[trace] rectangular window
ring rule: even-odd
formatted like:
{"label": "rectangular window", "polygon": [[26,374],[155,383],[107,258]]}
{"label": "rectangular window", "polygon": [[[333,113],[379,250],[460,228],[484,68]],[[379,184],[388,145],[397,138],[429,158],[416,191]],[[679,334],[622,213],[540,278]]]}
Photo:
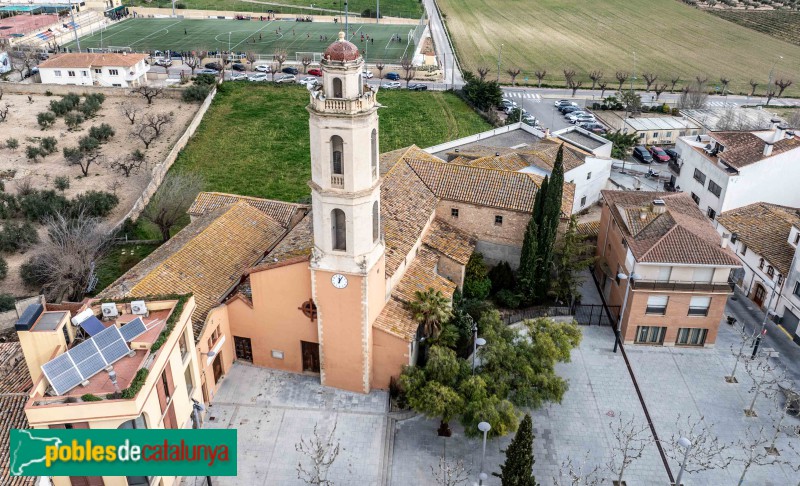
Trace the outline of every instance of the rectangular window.
{"label": "rectangular window", "polygon": [[664,295],[650,295],[648,298],[647,305],[645,313],[653,315],[665,315],[669,297]]}
{"label": "rectangular window", "polygon": [[691,298],[688,313],[689,316],[702,316],[704,317],[708,315],[709,307],[710,307],[711,297],[703,296],[695,296]]}
{"label": "rectangular window", "polygon": [[75,77],[75,71],[70,70],[69,72],[68,70],[68,76],[71,77]]}
{"label": "rectangular window", "polygon": [[665,267],[659,267],[659,272],[658,281],[664,282],[668,282],[670,280],[672,267],[667,266],[663,266]]}
{"label": "rectangular window", "polygon": [[793,294],[797,297],[800,297],[800,282],[796,282],[793,290]]}
{"label": "rectangular window", "polygon": [[679,328],[678,335],[676,341],[676,345],[699,346],[704,345],[707,333],[707,329],[701,328]]}
{"label": "rectangular window", "polygon": [[587,174],[586,178],[587,180],[591,179],[592,173],[590,172],[588,173]]}
{"label": "rectangular window", "polygon": [[191,397],[194,386],[194,384],[190,365],[187,365],[185,371],[184,376],[186,384],[188,397]]}
{"label": "rectangular window", "polygon": [[707,215],[711,220],[715,219],[716,213],[716,212],[713,208],[709,206],[707,210]]}
{"label": "rectangular window", "polygon": [[659,132],[654,132],[652,136],[654,137],[652,138],[658,138],[659,134]]}
{"label": "rectangular window", "polygon": [[683,137],[686,136],[686,131],[680,131],[679,133],[679,137]]}
{"label": "rectangular window", "polygon": [[746,244],[742,244],[741,255],[746,255],[747,250],[747,246]]}
{"label": "rectangular window", "polygon": [[666,135],[664,135],[668,138],[672,137],[671,136],[671,132],[666,132]]}
{"label": "rectangular window", "polygon": [[770,265],[767,268],[767,274],[769,277],[773,277],[774,275],[774,267]]}
{"label": "rectangular window", "polygon": [[721,187],[712,180],[710,180],[709,183],[708,187],[708,191],[715,195],[716,197],[720,197],[721,191]]}
{"label": "rectangular window", "polygon": [[459,209],[457,208],[451,208],[451,217],[454,218],[458,218],[459,216]]}
{"label": "rectangular window", "polygon": [[216,342],[220,334],[219,327],[215,328],[211,335],[208,339],[208,346],[209,350],[211,350]]}
{"label": "rectangular window", "polygon": [[704,267],[700,267],[693,270],[692,281],[696,283],[702,283],[704,284],[711,283],[714,273],[714,268]]}
{"label": "rectangular window", "polygon": [[498,226],[502,225],[503,221],[503,216],[499,215],[496,215],[495,217],[494,224]]}
{"label": "rectangular window", "polygon": [[639,138],[641,139],[645,138],[646,134],[647,133],[643,132],[639,134]]}
{"label": "rectangular window", "polygon": [[88,77],[88,71],[84,70],[82,71],[81,72],[82,76],[84,77]]}
{"label": "rectangular window", "polygon": [[649,326],[638,326],[636,334],[635,343],[644,344],[663,344],[664,334],[665,336],[666,327]]}
{"label": "rectangular window", "polygon": [[759,261],[759,269],[761,269],[763,270],[765,263],[765,261],[762,257]]}
{"label": "rectangular window", "polygon": [[692,136],[697,135],[698,131],[697,133],[697,130],[692,130],[692,133],[690,134],[694,135]]}
{"label": "rectangular window", "polygon": [[800,244],[800,232],[798,232],[795,236],[794,240],[794,244],[796,245]]}
{"label": "rectangular window", "polygon": [[691,195],[692,200],[699,206],[700,200],[699,196],[692,192]]}
{"label": "rectangular window", "polygon": [[166,368],[162,373],[161,375],[161,379],[163,387],[166,400],[169,401],[169,400],[171,396],[171,391],[168,382],[166,372]]}
{"label": "rectangular window", "polygon": [[701,185],[705,185],[706,175],[698,169],[695,169],[694,174],[694,179],[701,183]]}
{"label": "rectangular window", "polygon": [[187,343],[186,336],[185,332],[181,337],[179,341],[179,345],[181,356],[181,360],[184,362],[189,353],[189,349]]}
{"label": "rectangular window", "polygon": [[119,75],[119,71],[116,69],[109,69],[109,75],[112,76],[117,76]]}
{"label": "rectangular window", "polygon": [[57,77],[61,77],[61,75],[62,75],[60,70],[54,70],[54,75]]}
{"label": "rectangular window", "polygon": [[102,69],[94,69],[95,74],[102,74]]}
{"label": "rectangular window", "polygon": [[585,196],[583,196],[580,201],[580,205],[581,207],[585,206],[587,197]]}

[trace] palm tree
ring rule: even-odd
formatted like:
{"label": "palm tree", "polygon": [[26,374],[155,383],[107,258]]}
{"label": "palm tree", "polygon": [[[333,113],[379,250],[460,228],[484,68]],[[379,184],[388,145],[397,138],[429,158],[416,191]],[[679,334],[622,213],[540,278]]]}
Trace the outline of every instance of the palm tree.
{"label": "palm tree", "polygon": [[413,315],[414,320],[418,322],[422,327],[425,337],[436,337],[441,332],[442,324],[450,318],[452,314],[452,310],[451,301],[443,295],[441,291],[430,288],[425,291],[415,291],[415,301],[409,303],[408,306]]}

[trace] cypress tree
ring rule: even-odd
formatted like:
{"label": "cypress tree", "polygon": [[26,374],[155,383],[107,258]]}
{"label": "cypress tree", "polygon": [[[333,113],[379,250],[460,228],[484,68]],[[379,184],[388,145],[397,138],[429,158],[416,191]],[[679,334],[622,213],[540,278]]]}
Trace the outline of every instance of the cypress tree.
{"label": "cypress tree", "polygon": [[546,192],[543,197],[541,222],[539,224],[539,239],[537,247],[537,263],[535,273],[537,277],[533,289],[534,295],[541,297],[545,296],[550,287],[551,273],[555,241],[560,220],[564,177],[563,164],[563,143],[559,148]]}
{"label": "cypress tree", "polygon": [[527,301],[532,301],[535,299],[534,288],[536,278],[536,274],[538,254],[538,246],[540,238],[539,233],[539,228],[542,221],[545,196],[548,185],[548,177],[546,176],[543,181],[535,196],[532,214],[525,231],[518,272],[518,289]]}
{"label": "cypress tree", "polygon": [[501,473],[495,475],[501,478],[501,482],[502,486],[538,486],[533,475],[532,470],[534,462],[532,443],[533,442],[532,421],[530,415],[526,414],[520,424],[516,434],[510,445],[505,451],[506,457],[505,463],[501,466]]}

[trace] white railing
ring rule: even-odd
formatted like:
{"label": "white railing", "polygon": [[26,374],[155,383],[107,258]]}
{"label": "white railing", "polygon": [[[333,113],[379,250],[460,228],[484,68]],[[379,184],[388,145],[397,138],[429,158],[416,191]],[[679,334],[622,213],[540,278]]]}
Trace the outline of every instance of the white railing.
{"label": "white railing", "polygon": [[331,177],[331,183],[332,187],[337,188],[343,188],[344,186],[344,179],[343,175],[333,174]]}

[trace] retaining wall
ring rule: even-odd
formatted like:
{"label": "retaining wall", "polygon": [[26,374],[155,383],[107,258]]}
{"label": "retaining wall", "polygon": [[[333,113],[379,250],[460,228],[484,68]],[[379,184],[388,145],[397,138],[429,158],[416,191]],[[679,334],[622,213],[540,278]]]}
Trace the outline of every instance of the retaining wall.
{"label": "retaining wall", "polygon": [[[0,82],[0,87],[5,93],[14,94],[34,94],[45,95],[48,91],[53,95],[65,95],[69,93],[75,93],[82,94],[87,92],[96,93],[102,93],[110,97],[126,97],[131,96],[131,87],[112,87],[90,86],[67,85],[32,83],[22,83]],[[184,88],[165,88],[163,92],[162,97],[173,99],[181,99]]]}

